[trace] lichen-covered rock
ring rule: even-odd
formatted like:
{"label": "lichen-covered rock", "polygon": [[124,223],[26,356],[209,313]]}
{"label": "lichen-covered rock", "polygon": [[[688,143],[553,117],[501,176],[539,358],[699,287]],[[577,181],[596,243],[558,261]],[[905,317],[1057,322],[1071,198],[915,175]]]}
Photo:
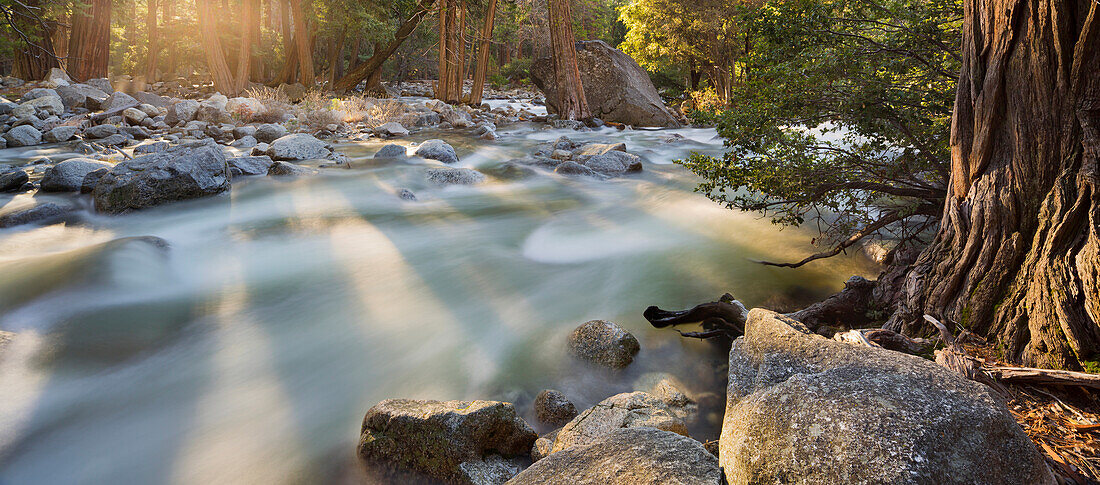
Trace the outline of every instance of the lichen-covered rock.
{"label": "lichen-covered rock", "polygon": [[102,124],[100,125],[92,126],[84,130],[84,136],[88,138],[98,139],[103,138],[116,134],[119,132],[118,126],[111,124]]}
{"label": "lichen-covered rock", "polygon": [[18,169],[17,169],[0,172],[0,192],[13,192],[21,189],[24,184],[30,179],[24,170]]}
{"label": "lichen-covered rock", "polygon": [[123,92],[116,91],[110,94],[100,107],[103,111],[109,111],[132,106],[136,106],[140,103],[133,97]]}
{"label": "lichen-covered rock", "polygon": [[73,192],[80,191],[85,176],[91,172],[104,168],[109,169],[113,166],[109,163],[86,158],[73,158],[58,163],[46,171],[41,182],[40,189],[45,192]]}
{"label": "lichen-covered rock", "polygon": [[443,185],[475,185],[486,181],[487,177],[483,174],[475,170],[463,168],[431,168],[426,171],[427,180],[436,184]]}
{"label": "lichen-covered rock", "polygon": [[683,421],[679,418],[659,398],[644,392],[631,392],[611,396],[592,407],[583,411],[558,431],[552,449],[552,454],[574,446],[589,444],[619,428],[650,427],[681,434],[686,436],[688,431]]}
{"label": "lichen-covered rock", "polygon": [[393,121],[382,124],[374,129],[374,133],[377,135],[387,137],[401,137],[406,136],[410,133],[406,128],[399,123]]}
{"label": "lichen-covered rock", "polygon": [[688,423],[693,422],[698,416],[699,405],[685,390],[684,384],[670,374],[658,372],[645,374],[635,380],[634,385],[635,389],[649,393],[664,402],[675,415]]}
{"label": "lichen-covered rock", "polygon": [[56,91],[65,106],[70,108],[81,107],[85,107],[89,109],[99,109],[102,103],[108,98],[108,94],[94,87],[84,84],[74,84],[70,85],[57,87]]}
{"label": "lichen-covered rock", "polygon": [[534,403],[534,408],[536,417],[540,422],[556,426],[564,424],[571,420],[578,414],[575,406],[562,392],[555,390],[548,389],[540,392],[536,397]]}
{"label": "lichen-covered rock", "polygon": [[491,467],[496,471],[485,470],[485,466],[492,466],[492,454],[510,458],[527,454],[538,435],[518,416],[510,403],[487,401],[433,401],[392,399],[383,401],[370,409],[365,416],[357,449],[358,456],[367,462],[420,473],[437,479],[461,483],[474,483],[469,476],[474,469],[479,475],[507,474],[503,467],[515,469],[511,464]]}
{"label": "lichen-covered rock", "polygon": [[407,151],[404,146],[393,144],[387,144],[380,149],[374,156],[374,158],[384,158],[403,159],[407,158]]}
{"label": "lichen-covered rock", "polygon": [[[601,41],[576,42],[577,59],[585,95],[593,115],[604,120],[638,126],[680,127],[680,123],[676,117],[664,104],[648,75],[631,57]],[[547,106],[552,113],[557,111],[555,104],[558,97],[558,90],[551,57],[536,59],[530,70],[532,80],[546,94]]]}
{"label": "lichen-covered rock", "polygon": [[64,142],[73,138],[79,130],[79,127],[75,126],[58,126],[53,128],[45,134],[44,139],[49,142]]}
{"label": "lichen-covered rock", "polygon": [[169,143],[165,141],[157,141],[142,144],[134,147],[134,155],[143,154],[158,153],[167,151],[169,147]]}
{"label": "lichen-covered rock", "polygon": [[566,161],[555,166],[554,172],[561,175],[575,176],[600,177],[601,174],[592,169],[573,161]]}
{"label": "lichen-covered rock", "polygon": [[602,174],[612,176],[621,174],[628,171],[636,171],[641,169],[641,162],[640,157],[629,153],[618,151],[611,151],[606,153],[590,157],[585,160],[583,164],[587,167]]}
{"label": "lichen-covered rock", "polygon": [[444,163],[450,164],[457,163],[459,159],[453,147],[449,144],[439,139],[433,139],[422,142],[415,152],[416,155],[423,158],[437,160]]}
{"label": "lichen-covered rock", "polygon": [[274,163],[270,157],[264,156],[248,156],[246,157],[239,157],[226,159],[230,167],[238,170],[244,175],[262,175],[267,174]]}
{"label": "lichen-covered rock", "polygon": [[288,130],[280,124],[268,123],[257,127],[255,132],[253,135],[259,142],[268,144],[286,135]]}
{"label": "lichen-covered rock", "polygon": [[802,483],[1003,484],[1010,483],[1051,484],[1055,482],[1043,459],[1000,400],[983,386],[922,358],[878,348],[859,347],[819,337],[797,321],[763,309],[750,311],[745,334],[731,348],[726,412],[720,442],[720,462],[730,484],[787,482],[795,477]]}
{"label": "lichen-covered rock", "polygon": [[569,348],[572,354],[584,360],[613,368],[622,368],[630,364],[640,349],[640,345],[635,337],[617,324],[603,320],[592,320],[581,325],[572,332],[569,338]]}
{"label": "lichen-covered rock", "polygon": [[230,189],[230,178],[228,164],[219,147],[198,143],[174,147],[165,152],[145,155],[118,164],[100,179],[93,192],[96,211],[115,214],[150,207],[174,201],[187,200],[219,194]]}
{"label": "lichen-covered rock", "polygon": [[304,160],[329,158],[331,152],[325,143],[311,135],[304,133],[296,133],[281,137],[273,141],[266,152],[274,160]]}
{"label": "lichen-covered rock", "polygon": [[557,452],[539,460],[507,483],[517,485],[537,484],[544,485],[720,485],[721,473],[716,458],[699,442],[675,433],[647,427],[616,429],[590,443]]}
{"label": "lichen-covered rock", "polygon": [[40,110],[48,115],[59,115],[63,114],[65,110],[65,106],[61,98],[55,95],[48,95],[35,98],[21,104],[21,106],[34,108],[36,110]]}
{"label": "lichen-covered rock", "polygon": [[40,144],[42,140],[42,133],[31,125],[21,125],[10,129],[7,133],[4,134],[4,138],[8,147],[13,147],[30,146]]}
{"label": "lichen-covered rock", "polygon": [[168,108],[168,112],[165,118],[165,123],[171,126],[181,123],[186,123],[194,119],[199,108],[199,103],[194,100],[184,100],[176,103]]}

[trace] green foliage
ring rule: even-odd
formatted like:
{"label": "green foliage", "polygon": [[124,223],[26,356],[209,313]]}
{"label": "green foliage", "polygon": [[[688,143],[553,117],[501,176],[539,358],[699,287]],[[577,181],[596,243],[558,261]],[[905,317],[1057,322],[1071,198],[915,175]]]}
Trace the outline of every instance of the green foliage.
{"label": "green foliage", "polygon": [[500,75],[513,82],[524,82],[528,80],[530,76],[530,72],[529,71],[533,61],[529,58],[518,58],[500,68]]}
{"label": "green foliage", "polygon": [[898,219],[885,227],[901,240],[916,237],[939,216],[948,176],[950,115],[957,73],[961,6],[957,0],[891,0],[883,3],[866,0],[769,0],[758,8],[742,8],[738,18],[752,47],[743,59],[746,78],[735,86],[729,109],[692,112],[697,121],[715,123],[730,150],[721,159],[696,154],[682,163],[704,179],[697,190],[730,208],[763,212],[777,224],[800,225],[813,218],[821,232],[820,243],[836,243],[874,224]]}

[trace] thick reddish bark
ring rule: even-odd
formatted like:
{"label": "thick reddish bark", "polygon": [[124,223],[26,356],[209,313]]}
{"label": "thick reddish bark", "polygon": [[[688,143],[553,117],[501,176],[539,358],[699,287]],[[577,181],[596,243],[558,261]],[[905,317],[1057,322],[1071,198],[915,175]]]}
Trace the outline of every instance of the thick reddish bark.
{"label": "thick reddish bark", "polygon": [[922,313],[945,317],[998,343],[1007,358],[1032,366],[1078,368],[1082,360],[1097,360],[1100,344],[1100,202],[1097,168],[1100,152],[1100,2],[1094,0],[964,0],[963,61],[951,132],[952,162],[951,187],[938,236],[911,267],[900,285],[901,301],[888,326],[894,329],[915,330]]}
{"label": "thick reddish bark", "polygon": [[212,0],[197,0],[197,7],[201,33],[201,38],[208,69],[213,81],[216,90],[227,96],[232,96],[236,94],[238,89],[224,55],[217,31],[215,9],[211,4]]}
{"label": "thick reddish bark", "polygon": [[157,22],[158,0],[148,0],[147,4],[146,21],[146,30],[148,39],[145,78],[147,82],[151,83],[156,81],[156,68],[158,52],[158,26]]}
{"label": "thick reddish bark", "polygon": [[362,64],[358,65],[342,78],[335,83],[334,90],[339,93],[347,92],[354,88],[361,82],[369,77],[376,71],[380,70],[382,65],[412,33],[423,18],[430,11],[436,0],[420,0],[412,15],[404,21],[395,33],[394,38],[383,50],[376,49],[370,58]]}
{"label": "thick reddish bark", "polygon": [[577,120],[588,119],[592,117],[583,89],[576,57],[574,33],[572,27],[572,18],[569,0],[548,0],[550,33],[554,64],[559,93],[558,110],[562,119]]}
{"label": "thick reddish bark", "polygon": [[290,0],[291,5],[294,15],[294,21],[295,41],[298,58],[299,73],[299,77],[298,81],[308,88],[314,84],[315,77],[312,48],[312,37],[310,34],[303,4],[303,0]]}
{"label": "thick reddish bark", "polygon": [[234,83],[234,93],[239,93],[243,91],[249,86],[250,76],[253,69],[253,46],[256,40],[254,36],[259,24],[259,19],[256,15],[259,10],[259,0],[243,0],[241,8],[241,44],[239,50]]}
{"label": "thick reddish bark", "polygon": [[70,35],[68,71],[72,78],[78,81],[107,76],[111,14],[112,0],[89,0],[87,8],[75,8],[72,17],[72,31]]}
{"label": "thick reddish bark", "polygon": [[478,49],[479,56],[475,73],[470,98],[470,105],[480,105],[482,101],[485,81],[487,76],[488,66],[490,58],[490,50],[494,25],[497,0],[489,0],[489,4],[487,10],[484,25],[481,32],[481,37]]}

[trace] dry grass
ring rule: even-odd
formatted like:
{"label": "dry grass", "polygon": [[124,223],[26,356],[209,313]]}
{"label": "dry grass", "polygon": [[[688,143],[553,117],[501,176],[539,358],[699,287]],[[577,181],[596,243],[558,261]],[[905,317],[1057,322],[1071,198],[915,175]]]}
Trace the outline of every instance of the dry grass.
{"label": "dry grass", "polygon": [[395,100],[360,97],[337,100],[338,109],[346,114],[345,121],[351,123],[363,123],[370,130],[389,122],[398,122],[406,125],[410,124],[408,108],[405,104]]}
{"label": "dry grass", "polygon": [[293,113],[301,124],[315,130],[320,130],[333,124],[342,126],[346,123],[362,123],[368,129],[373,129],[393,120],[409,127],[416,122],[416,114],[410,112],[405,104],[395,100],[363,97],[335,98],[317,90],[311,90],[297,103],[290,103],[285,94],[277,89],[268,87],[259,87],[248,90],[244,95],[259,100],[266,108],[264,113],[253,117],[253,121],[275,123],[284,121],[289,113]]}
{"label": "dry grass", "polygon": [[244,95],[258,100],[263,104],[265,108],[263,112],[252,116],[251,121],[263,123],[280,123],[284,121],[292,110],[292,106],[285,94],[277,89],[264,86],[266,87],[249,88]]}

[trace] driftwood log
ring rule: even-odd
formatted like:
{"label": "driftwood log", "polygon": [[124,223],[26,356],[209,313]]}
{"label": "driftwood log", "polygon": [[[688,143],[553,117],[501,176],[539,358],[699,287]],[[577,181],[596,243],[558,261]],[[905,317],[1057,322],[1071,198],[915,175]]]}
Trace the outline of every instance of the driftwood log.
{"label": "driftwood log", "polygon": [[656,306],[649,306],[642,315],[656,328],[662,328],[685,324],[701,323],[704,332],[684,332],[677,330],[682,336],[702,339],[718,337],[734,338],[743,335],[748,312],[746,307],[727,293],[716,301],[701,304],[687,310],[675,311],[662,310]]}
{"label": "driftwood log", "polygon": [[877,283],[858,276],[854,276],[848,279],[843,290],[820,302],[812,304],[804,309],[787,315],[803,323],[812,330],[817,331],[824,327],[859,328],[870,326],[873,322],[869,315],[873,307],[873,293]]}

